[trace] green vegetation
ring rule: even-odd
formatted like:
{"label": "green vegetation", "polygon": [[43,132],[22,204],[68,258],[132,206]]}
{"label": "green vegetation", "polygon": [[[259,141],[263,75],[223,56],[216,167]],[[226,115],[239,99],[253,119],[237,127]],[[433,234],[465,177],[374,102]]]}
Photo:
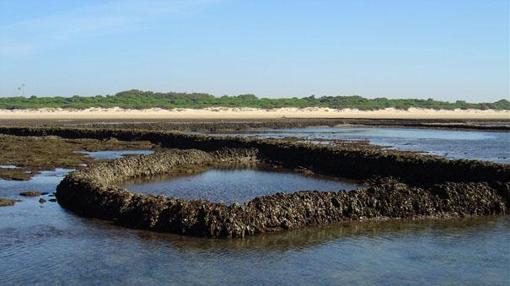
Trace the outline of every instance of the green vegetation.
{"label": "green vegetation", "polygon": [[64,97],[12,97],[0,98],[0,109],[26,109],[49,108],[59,108],[82,109],[94,107],[108,108],[115,107],[130,109],[161,108],[167,109],[180,108],[232,107],[249,107],[266,109],[286,107],[312,107],[347,108],[356,108],[362,110],[374,110],[388,108],[393,108],[405,110],[409,108],[447,109],[474,109],[485,110],[489,109],[502,110],[510,110],[510,102],[504,99],[491,103],[470,103],[463,101],[449,102],[430,99],[425,100],[419,99],[393,99],[381,98],[369,99],[358,96],[329,96],[317,97],[313,96],[301,98],[294,97],[273,99],[269,98],[258,98],[254,95],[250,94],[216,97],[212,95],[203,93],[180,93],[172,92],[164,93],[135,90],[131,90],[118,93],[114,95],[86,97],[82,96]]}

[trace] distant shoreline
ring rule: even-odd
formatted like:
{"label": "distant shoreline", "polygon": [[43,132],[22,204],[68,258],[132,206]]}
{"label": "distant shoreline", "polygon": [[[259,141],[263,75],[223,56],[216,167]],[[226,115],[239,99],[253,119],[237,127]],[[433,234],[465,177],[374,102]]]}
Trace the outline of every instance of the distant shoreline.
{"label": "distant shoreline", "polygon": [[483,119],[510,120],[510,110],[479,110],[475,109],[459,110],[439,110],[411,108],[407,110],[398,110],[392,108],[368,111],[364,111],[353,109],[338,109],[311,107],[307,108],[289,108],[267,109],[214,107],[201,109],[174,109],[170,110],[153,108],[140,110],[116,108],[111,108],[67,109],[22,109],[10,110],[0,109],[0,119],[54,119],[58,120],[73,119],[267,119],[290,118],[355,118],[378,119]]}

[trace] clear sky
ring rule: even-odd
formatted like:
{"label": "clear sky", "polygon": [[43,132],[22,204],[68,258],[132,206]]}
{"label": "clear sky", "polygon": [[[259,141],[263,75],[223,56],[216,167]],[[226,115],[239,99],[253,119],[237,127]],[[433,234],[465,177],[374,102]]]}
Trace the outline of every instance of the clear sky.
{"label": "clear sky", "polygon": [[283,97],[317,95],[359,95],[372,98],[377,97],[433,98],[445,100],[492,101],[509,97],[509,0],[417,0],[385,1],[257,0],[106,1],[0,0],[0,96],[20,96],[19,85],[24,84],[24,95],[58,96],[109,94],[132,88],[159,91],[209,92],[216,95],[250,93],[265,97]]}

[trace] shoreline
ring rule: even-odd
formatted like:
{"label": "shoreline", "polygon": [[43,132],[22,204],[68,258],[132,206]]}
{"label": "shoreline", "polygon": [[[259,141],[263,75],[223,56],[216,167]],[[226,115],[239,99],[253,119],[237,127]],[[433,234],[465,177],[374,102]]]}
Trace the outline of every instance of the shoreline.
{"label": "shoreline", "polygon": [[361,119],[476,119],[499,120],[510,120],[510,110],[439,110],[411,108],[407,110],[398,110],[391,108],[379,110],[367,111],[352,109],[308,108],[283,108],[275,109],[235,108],[214,107],[216,108],[192,109],[177,109],[169,110],[156,108],[139,110],[116,108],[93,108],[80,110],[58,109],[0,110],[0,119],[16,120],[29,119],[45,120],[89,119],[205,119],[280,119],[285,118],[296,119],[322,119],[346,118]]}

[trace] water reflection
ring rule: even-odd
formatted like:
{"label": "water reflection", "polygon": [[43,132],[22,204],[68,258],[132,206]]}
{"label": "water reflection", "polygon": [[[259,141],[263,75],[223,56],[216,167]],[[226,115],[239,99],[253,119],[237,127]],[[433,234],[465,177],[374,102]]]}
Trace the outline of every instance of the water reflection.
{"label": "water reflection", "polygon": [[308,176],[286,170],[279,170],[262,168],[250,169],[209,169],[186,176],[173,177],[165,176],[137,179],[129,181],[124,185],[131,191],[142,193],[158,194],[186,199],[201,199],[228,204],[235,203],[244,203],[256,197],[282,192],[288,193],[304,190],[331,191],[352,190],[357,188],[361,185],[353,181],[343,180],[328,177]]}
{"label": "water reflection", "polygon": [[421,285],[426,284],[471,285],[507,285],[510,280],[510,246],[510,216],[438,220],[347,223],[272,234],[267,234],[234,240],[193,238],[176,235],[150,232],[119,227],[109,222],[79,217],[63,209],[56,203],[39,203],[39,198],[22,198],[17,195],[22,191],[48,192],[47,199],[69,169],[42,172],[28,181],[0,181],[0,197],[23,199],[14,206],[0,208],[0,276],[2,285],[103,285],[107,284],[144,285],[174,284],[178,285],[245,284],[268,285],[335,285],[344,284]]}
{"label": "water reflection", "polygon": [[172,246],[185,251],[207,250],[212,251],[250,251],[254,250],[267,251],[293,251],[330,243],[336,241],[356,240],[361,238],[372,240],[393,240],[401,237],[412,236],[435,235],[453,239],[456,237],[460,238],[481,232],[490,231],[495,227],[505,231],[505,227],[510,226],[510,217],[471,217],[443,220],[430,219],[413,221],[351,222],[340,223],[323,226],[312,226],[307,228],[283,232],[262,234],[241,239],[216,239],[198,238],[169,234],[141,231],[137,232],[138,238],[155,243],[165,244],[170,242]]}
{"label": "water reflection", "polygon": [[267,138],[279,138],[294,137],[309,141],[322,141],[322,143],[335,140],[367,140],[371,143],[407,151],[421,151],[456,159],[472,159],[485,160],[503,163],[510,163],[510,154],[507,146],[510,141],[510,132],[470,131],[412,128],[332,127],[311,127],[307,128],[301,128],[225,133],[216,135],[255,136]]}
{"label": "water reflection", "polygon": [[58,168],[55,169],[50,171],[42,171],[38,174],[34,176],[28,181],[18,181],[6,180],[0,179],[0,197],[4,198],[25,199],[20,197],[18,193],[28,191],[51,193],[55,192],[56,187],[63,177],[74,169]]}
{"label": "water reflection", "polygon": [[0,165],[0,169],[17,169],[18,167],[14,165]]}
{"label": "water reflection", "polygon": [[101,160],[113,159],[117,159],[121,158],[125,156],[136,155],[148,155],[154,153],[154,151],[152,150],[110,150],[108,151],[77,151],[77,153],[80,153],[85,154],[90,157],[94,159]]}

